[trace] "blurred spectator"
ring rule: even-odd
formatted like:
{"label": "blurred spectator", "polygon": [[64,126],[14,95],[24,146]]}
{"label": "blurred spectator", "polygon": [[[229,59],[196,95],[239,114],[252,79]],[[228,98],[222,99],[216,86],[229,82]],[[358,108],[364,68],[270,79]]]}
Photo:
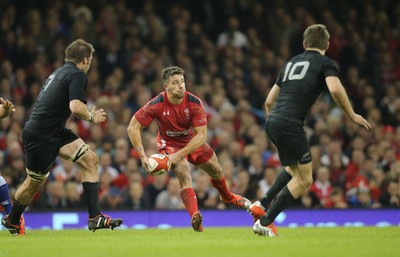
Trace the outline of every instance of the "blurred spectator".
{"label": "blurred spectator", "polygon": [[384,207],[399,208],[400,206],[400,190],[399,181],[397,180],[394,180],[390,181],[387,187],[387,190],[380,196],[379,201]]}
{"label": "blurred spectator", "polygon": [[370,194],[373,200],[377,202],[379,201],[380,195],[381,197],[383,191],[385,191],[384,181],[385,177],[384,171],[380,168],[376,167],[374,167],[371,173],[371,177],[369,179],[369,186]]}
{"label": "blurred spectator", "polygon": [[330,173],[330,182],[331,182],[333,186],[344,188],[345,180],[345,165],[343,164],[343,160],[339,154],[335,154],[331,156],[331,158],[329,167]]}
{"label": "blurred spectator", "polygon": [[276,169],[274,168],[266,167],[264,170],[264,176],[260,181],[259,179],[258,184],[261,196],[264,196],[269,189],[272,185],[276,178],[278,173]]}
{"label": "blurred spectator", "polygon": [[220,163],[222,167],[224,174],[227,186],[227,188],[231,190],[233,187],[234,189],[237,183],[236,174],[237,176],[237,170],[229,156],[225,158],[223,156],[219,156]]}
{"label": "blurred spectator", "polygon": [[220,48],[224,48],[230,46],[232,46],[236,48],[244,48],[244,49],[248,48],[248,41],[247,37],[244,33],[239,30],[240,25],[239,21],[237,17],[230,17],[227,22],[227,26],[226,30],[219,35],[217,41],[217,47]]}
{"label": "blurred spectator", "polygon": [[250,155],[250,161],[248,169],[250,174],[250,183],[258,183],[264,176],[264,172],[265,166],[260,152],[257,150],[258,151]]}
{"label": "blurred spectator", "polygon": [[83,188],[80,182],[70,181],[65,184],[65,190],[66,204],[68,209],[84,209],[85,205],[83,201],[81,195],[82,197]]}
{"label": "blurred spectator", "polygon": [[333,156],[337,155],[338,158],[340,158],[340,163],[341,161],[342,165],[347,166],[351,160],[343,153],[342,148],[342,144],[340,141],[334,140],[330,140],[327,146],[326,153],[321,156],[321,164],[325,166],[330,166],[332,163],[334,157]]}
{"label": "blurred spectator", "polygon": [[55,166],[50,174],[50,179],[55,179],[53,180],[59,181],[63,183],[67,183],[69,181],[74,181],[78,183],[81,183],[81,173],[80,173],[78,168],[75,163],[66,160],[61,158],[59,158],[59,163]]}
{"label": "blurred spectator", "polygon": [[117,192],[119,192],[119,189],[114,186],[113,185],[113,174],[111,173],[107,170],[102,170],[104,171],[100,174],[99,181],[99,201],[101,206],[103,205],[108,206],[108,197],[112,192],[114,197]]}
{"label": "blurred spectator", "polygon": [[316,177],[310,189],[310,190],[313,194],[317,196],[319,203],[323,206],[328,202],[331,195],[332,190],[332,186],[329,180],[330,175],[328,167],[322,166],[318,168],[316,173]]}
{"label": "blurred spectator", "polygon": [[118,188],[114,186],[111,186],[107,192],[106,194],[103,190],[102,196],[100,201],[100,205],[105,209],[112,209],[110,210],[120,209],[124,207],[123,202],[124,204],[124,198],[123,191]]}
{"label": "blurred spectator", "polygon": [[133,182],[129,185],[129,189],[128,194],[124,202],[123,207],[128,209],[137,210],[142,210],[147,209],[150,207],[150,203],[147,196],[144,191],[143,185],[141,183],[137,182]]}
{"label": "blurred spectator", "polygon": [[177,177],[172,177],[168,180],[167,187],[167,188],[159,193],[156,198],[155,205],[155,209],[164,210],[186,209],[181,199],[180,194],[180,190],[179,181]]}
{"label": "blurred spectator", "polygon": [[112,180],[116,179],[118,177],[119,173],[117,169],[112,166],[112,158],[111,153],[107,152],[103,152],[99,159],[100,159],[99,162],[98,168],[99,176],[101,177],[103,172],[108,172],[111,177]]}
{"label": "blurred spectator", "polygon": [[94,29],[93,19],[93,15],[92,10],[85,6],[81,6],[75,10],[72,16],[73,20],[72,28],[71,29],[72,37],[75,38],[81,38],[86,41],[89,42],[93,42],[95,38]]}
{"label": "blurred spectator", "polygon": [[329,200],[325,201],[325,202],[322,207],[327,208],[341,209],[345,209],[348,208],[348,205],[344,196],[344,193],[342,188],[338,187],[334,187],[331,192],[330,195]]}
{"label": "blurred spectator", "polygon": [[294,201],[294,208],[301,208],[312,209],[316,209],[321,207],[319,200],[319,199],[315,193],[309,190],[307,190],[298,198]]}
{"label": "blurred spectator", "polygon": [[218,195],[218,190],[217,192],[213,186],[212,188],[208,175],[201,171],[198,171],[194,177],[194,189],[197,197],[198,205],[199,209],[213,209],[217,208],[219,193]]}
{"label": "blurred spectator", "polygon": [[38,203],[41,208],[50,208],[54,209],[61,208],[66,208],[67,206],[67,200],[66,200],[64,184],[62,182],[58,181],[49,181],[47,185],[47,189],[45,194],[42,194],[41,198]]}
{"label": "blurred spectator", "polygon": [[376,202],[373,201],[369,192],[368,188],[358,188],[355,193],[355,194],[348,195],[347,199],[347,203],[348,201],[350,207],[363,208],[379,208],[380,204]]}
{"label": "blurred spectator", "polygon": [[233,193],[242,195],[253,202],[257,199],[258,183],[256,180],[254,184],[250,184],[251,178],[251,177],[248,171],[243,169],[242,169],[238,171],[237,178],[237,182],[238,182],[233,190],[232,189]]}
{"label": "blurred spectator", "polygon": [[146,186],[145,189],[145,190],[148,194],[150,203],[150,207],[154,208],[156,203],[156,200],[159,194],[160,193],[166,189],[169,178],[168,174],[162,174],[164,175],[154,176],[153,182]]}
{"label": "blurred spectator", "polygon": [[365,187],[364,185],[368,183],[364,175],[360,172],[365,159],[365,155],[363,151],[361,150],[354,150],[352,154],[351,160],[345,171],[345,182],[346,190],[349,190],[353,188]]}

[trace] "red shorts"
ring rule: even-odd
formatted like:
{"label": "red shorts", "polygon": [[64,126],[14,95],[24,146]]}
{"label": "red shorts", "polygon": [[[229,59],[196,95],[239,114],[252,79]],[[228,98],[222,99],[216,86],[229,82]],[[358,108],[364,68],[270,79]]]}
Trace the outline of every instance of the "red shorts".
{"label": "red shorts", "polygon": [[[188,160],[188,161],[195,165],[197,165],[205,163],[213,156],[214,152],[212,148],[206,143],[206,144],[200,147],[191,153],[184,157]],[[163,148],[158,150],[160,153],[168,155],[168,154],[172,154],[180,150],[180,148],[173,147],[169,146],[164,146]]]}

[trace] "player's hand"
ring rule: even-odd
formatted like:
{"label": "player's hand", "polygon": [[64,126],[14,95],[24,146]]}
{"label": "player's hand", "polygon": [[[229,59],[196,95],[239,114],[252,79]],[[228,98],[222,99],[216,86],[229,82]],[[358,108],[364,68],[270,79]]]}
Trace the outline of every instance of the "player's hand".
{"label": "player's hand", "polygon": [[94,116],[93,123],[98,123],[105,122],[107,117],[106,116],[106,112],[102,109],[95,110],[95,106],[91,111],[91,112]]}
{"label": "player's hand", "polygon": [[143,156],[142,158],[141,156],[141,162],[142,166],[145,170],[147,174],[151,175],[151,173],[150,173],[148,168],[149,164],[149,160],[147,156]]}
{"label": "player's hand", "polygon": [[352,116],[352,120],[353,122],[358,124],[362,126],[368,130],[371,129],[371,126],[369,122],[360,115],[356,114],[355,114],[353,118]]}
{"label": "player's hand", "polygon": [[1,96],[0,98],[0,103],[5,111],[9,113],[15,111],[15,107],[9,100],[5,99],[4,100]]}
{"label": "player's hand", "polygon": [[172,165],[174,165],[181,161],[182,159],[182,158],[178,152],[176,152],[176,153],[168,155],[167,155],[169,159],[170,160]]}

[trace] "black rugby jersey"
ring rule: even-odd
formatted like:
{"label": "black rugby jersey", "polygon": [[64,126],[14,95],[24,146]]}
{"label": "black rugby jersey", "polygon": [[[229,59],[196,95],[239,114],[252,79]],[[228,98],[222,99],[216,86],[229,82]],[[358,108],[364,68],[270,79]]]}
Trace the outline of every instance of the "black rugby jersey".
{"label": "black rugby jersey", "polygon": [[280,87],[280,93],[270,113],[270,116],[277,117],[283,116],[304,122],[306,116],[311,107],[315,102],[321,92],[327,88],[325,78],[329,76],[334,76],[338,77],[338,69],[334,62],[328,57],[322,55],[316,51],[306,51],[301,54],[295,56],[288,61],[281,71],[275,83]]}
{"label": "black rugby jersey", "polygon": [[86,103],[85,91],[87,87],[87,75],[79,69],[74,63],[66,62],[64,65],[53,72],[44,83],[38,96],[34,104],[32,112],[28,122],[25,125],[25,129],[39,136],[46,137],[50,137],[59,134],[64,128],[67,120],[71,114],[69,106],[70,101],[76,99]]}

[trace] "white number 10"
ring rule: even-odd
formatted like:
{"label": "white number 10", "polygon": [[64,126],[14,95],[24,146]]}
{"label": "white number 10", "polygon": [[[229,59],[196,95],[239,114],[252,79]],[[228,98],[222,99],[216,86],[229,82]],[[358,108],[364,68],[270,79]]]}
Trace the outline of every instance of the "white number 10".
{"label": "white number 10", "polygon": [[[301,62],[297,62],[293,65],[292,61],[288,63],[285,70],[283,80],[282,79],[283,82],[287,80],[285,79],[292,80],[298,80],[303,79],[309,67],[310,63],[307,61],[303,61]],[[301,72],[296,74],[294,73],[298,67],[302,70],[299,71]]]}

